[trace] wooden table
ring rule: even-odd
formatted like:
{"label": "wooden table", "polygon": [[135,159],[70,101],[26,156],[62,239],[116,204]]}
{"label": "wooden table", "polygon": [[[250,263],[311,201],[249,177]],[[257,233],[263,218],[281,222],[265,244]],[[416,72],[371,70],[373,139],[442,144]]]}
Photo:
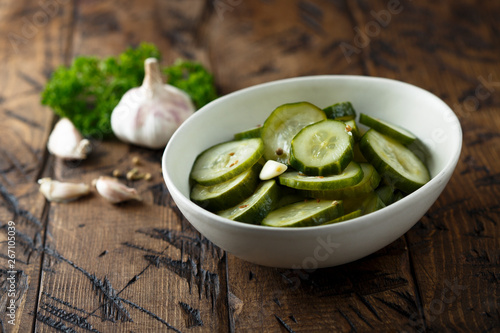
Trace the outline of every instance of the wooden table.
{"label": "wooden table", "polygon": [[[499,332],[499,314],[500,130],[500,2],[496,1],[326,0],[234,0],[132,1],[4,0],[0,6],[0,195],[1,329],[8,332],[151,332],[155,331],[192,332],[373,332]],[[143,41],[155,43],[163,53],[165,65],[180,57],[199,60],[214,74],[220,94],[275,79],[316,74],[349,74],[388,77],[417,85],[436,94],[452,107],[463,125],[464,142],[460,161],[448,186],[430,210],[409,232],[387,247],[359,261],[337,267],[307,271],[269,268],[251,264],[219,249],[198,234],[176,208],[164,184],[160,170],[161,151],[145,150],[115,141],[94,141],[95,150],[89,159],[77,164],[62,162],[47,153],[46,142],[56,119],[52,111],[40,105],[40,93],[55,67],[69,63],[77,55],[111,56]],[[39,192],[38,179],[46,175],[64,181],[89,183],[100,175],[131,168],[134,155],[142,160],[140,167],[153,173],[153,180],[132,182],[145,199],[142,203],[111,205],[95,194],[68,204],[48,203]],[[9,221],[15,223],[15,274],[10,274],[8,245]]]}

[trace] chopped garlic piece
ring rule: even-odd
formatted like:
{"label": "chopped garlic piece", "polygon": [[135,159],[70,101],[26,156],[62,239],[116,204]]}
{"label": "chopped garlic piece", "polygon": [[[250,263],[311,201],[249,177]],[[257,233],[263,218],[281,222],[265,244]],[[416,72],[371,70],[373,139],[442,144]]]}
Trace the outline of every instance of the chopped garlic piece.
{"label": "chopped garlic piece", "polygon": [[263,167],[260,173],[259,178],[262,180],[268,180],[278,176],[285,172],[287,170],[287,166],[286,165],[276,161],[272,160],[268,160]]}

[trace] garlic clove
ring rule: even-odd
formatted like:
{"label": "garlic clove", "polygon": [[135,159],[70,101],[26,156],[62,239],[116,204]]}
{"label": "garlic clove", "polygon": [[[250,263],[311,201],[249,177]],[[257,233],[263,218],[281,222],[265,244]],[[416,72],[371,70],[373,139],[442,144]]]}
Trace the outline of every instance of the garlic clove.
{"label": "garlic clove", "polygon": [[96,180],[95,185],[98,193],[107,200],[112,203],[117,203],[129,200],[135,200],[142,201],[141,196],[137,193],[136,189],[128,187],[120,182],[117,178],[106,176],[101,176]]}
{"label": "garlic clove", "polygon": [[90,193],[90,187],[86,184],[82,183],[78,183],[60,182],[47,177],[37,180],[40,186],[39,190],[45,197],[48,201],[55,202],[67,202],[78,199],[80,197],[86,195]]}
{"label": "garlic clove", "polygon": [[276,161],[272,160],[268,160],[265,164],[261,170],[259,177],[262,180],[268,180],[278,176],[285,172],[287,170],[287,166],[286,165]]}
{"label": "garlic clove", "polygon": [[113,131],[117,138],[125,142],[154,149],[163,148],[177,128],[190,116],[194,113],[195,108],[189,96],[184,91],[163,82],[157,59],[148,57],[145,61],[145,75],[143,83],[140,87],[132,88],[123,95],[120,101],[111,114],[111,124]]}
{"label": "garlic clove", "polygon": [[85,159],[90,151],[90,142],[82,136],[78,130],[68,118],[61,118],[56,124],[49,137],[47,145],[47,148],[50,153],[63,159]]}

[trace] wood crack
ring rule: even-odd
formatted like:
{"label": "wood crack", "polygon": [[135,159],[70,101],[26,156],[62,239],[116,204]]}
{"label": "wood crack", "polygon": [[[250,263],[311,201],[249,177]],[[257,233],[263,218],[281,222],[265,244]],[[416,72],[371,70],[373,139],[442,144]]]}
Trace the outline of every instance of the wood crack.
{"label": "wood crack", "polygon": [[[113,322],[120,321],[124,322],[129,321],[133,321],[129,312],[122,304],[126,304],[138,310],[147,314],[164,325],[169,329],[179,333],[181,331],[171,325],[160,317],[152,312],[130,301],[119,296],[119,293],[112,287],[111,282],[106,276],[103,281],[96,277],[95,274],[90,273],[77,265],[72,261],[64,257],[53,249],[46,247],[44,249],[44,253],[58,260],[65,262],[72,267],[83,274],[91,283],[94,291],[99,298],[100,306],[95,310],[91,312],[85,317],[82,317],[86,320],[95,313],[98,309],[102,309],[102,316],[103,320],[109,320]],[[65,330],[67,327],[51,318],[44,316],[37,312],[36,319],[52,327],[57,328],[63,325]]]}
{"label": "wood crack", "polygon": [[[422,322],[423,330],[426,331],[427,327],[426,319],[424,313],[424,307],[422,303],[422,298],[419,284],[418,283],[418,279],[415,268],[415,264],[413,258],[413,254],[410,247],[408,247],[407,255],[408,257],[410,272],[414,285],[414,290],[415,298],[414,303],[416,314],[422,318]],[[404,237],[407,244],[409,244],[408,235],[407,237],[406,233]],[[412,316],[414,317],[415,315],[410,316],[410,320],[413,320]]]}

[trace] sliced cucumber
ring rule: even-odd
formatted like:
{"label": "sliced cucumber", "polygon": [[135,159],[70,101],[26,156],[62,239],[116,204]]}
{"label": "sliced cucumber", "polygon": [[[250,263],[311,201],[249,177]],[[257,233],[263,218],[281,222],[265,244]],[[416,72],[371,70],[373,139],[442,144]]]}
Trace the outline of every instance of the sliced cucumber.
{"label": "sliced cucumber", "polygon": [[356,113],[351,103],[349,102],[341,102],[324,108],[323,110],[329,119],[333,119],[343,121],[355,119],[356,115]]}
{"label": "sliced cucumber", "polygon": [[358,142],[354,144],[353,149],[353,161],[360,163],[368,163],[368,162],[361,152],[359,148],[359,144]]}
{"label": "sliced cucumber", "polygon": [[363,171],[363,178],[357,183],[351,186],[334,190],[301,190],[304,196],[313,198],[330,199],[330,200],[337,199],[353,198],[354,197],[362,196],[373,191],[379,185],[381,178],[379,174],[371,164],[367,163],[360,163],[361,168]]}
{"label": "sliced cucumber", "polygon": [[333,224],[336,223],[341,222],[352,219],[358,217],[362,215],[362,211],[359,209],[341,216],[332,220],[322,224],[323,225]]}
{"label": "sliced cucumber", "polygon": [[346,125],[346,130],[350,132],[352,134],[354,141],[354,142],[358,142],[361,137],[361,134],[358,126],[356,121],[354,119],[345,121],[344,122]]}
{"label": "sliced cucumber", "polygon": [[310,124],[326,119],[326,115],[322,110],[310,103],[306,102],[285,104],[280,106],[274,110],[264,123],[261,132],[261,136],[264,142],[265,148],[264,157],[268,160],[275,160],[281,163],[289,164],[290,147],[293,137],[304,127]]}
{"label": "sliced cucumber", "polygon": [[405,129],[401,127],[379,119],[370,116],[363,113],[360,114],[359,122],[377,131],[382,134],[388,136],[405,145],[409,145],[416,140],[416,136],[412,133]]}
{"label": "sliced cucumber", "polygon": [[353,151],[352,147],[354,142],[351,134],[347,130],[344,122],[328,119],[307,126],[300,130],[294,137],[291,143],[290,164],[296,169],[310,176],[324,176],[341,173],[353,159]]}
{"label": "sliced cucumber", "polygon": [[241,132],[234,134],[234,138],[235,140],[239,140],[253,138],[259,138],[261,135],[262,126],[257,126],[252,128],[251,128]]}
{"label": "sliced cucumber", "polygon": [[383,208],[386,207],[386,206],[379,196],[374,192],[371,192],[363,203],[363,208],[362,212],[364,216],[365,215]]}
{"label": "sliced cucumber", "polygon": [[191,173],[191,178],[198,183],[202,185],[208,186],[223,182],[233,178],[252,166],[262,157],[264,150],[263,141],[259,138],[253,138],[237,141],[230,141],[216,145],[202,152],[195,161]]}
{"label": "sliced cucumber", "polygon": [[400,200],[404,197],[404,195],[401,191],[397,190],[394,193],[391,204],[396,202]]}
{"label": "sliced cucumber", "polygon": [[395,140],[378,132],[373,129],[371,129],[365,133],[360,141],[360,149],[366,159],[373,165],[380,175],[390,182],[393,186],[406,193],[410,193],[418,189],[430,180],[430,175],[425,165],[418,157],[402,144]]}
{"label": "sliced cucumber", "polygon": [[365,215],[385,207],[386,206],[379,196],[373,191],[365,195],[355,198],[343,199],[345,213],[353,212],[357,210],[361,210],[361,215]]}
{"label": "sliced cucumber", "polygon": [[423,163],[427,165],[431,155],[428,149],[424,144],[422,141],[417,138],[414,142],[408,145],[407,144],[407,148],[413,152]]}
{"label": "sliced cucumber", "polygon": [[331,220],[339,216],[343,215],[343,208],[342,201],[320,200],[308,200],[287,205],[270,212],[262,221],[262,225],[277,227],[295,227],[316,226]]}
{"label": "sliced cucumber", "polygon": [[287,171],[279,176],[279,183],[282,185],[301,190],[331,190],[343,188],[357,184],[363,177],[363,172],[359,164],[355,162],[351,162],[344,170],[341,174],[328,176],[309,176],[297,171]]}
{"label": "sliced cucumber", "polygon": [[386,206],[391,204],[394,196],[395,191],[393,187],[389,185],[380,185],[375,191],[384,203]]}
{"label": "sliced cucumber", "polygon": [[244,200],[253,194],[259,182],[259,175],[262,165],[258,162],[236,177],[224,182],[209,186],[205,186],[197,184],[192,188],[191,195],[191,200],[204,208],[213,212],[229,208]]}
{"label": "sliced cucumber", "polygon": [[260,183],[254,194],[245,200],[237,204],[236,206],[217,212],[218,215],[236,221],[254,224],[259,224],[266,215],[277,206],[279,199],[279,187],[275,180],[269,180]]}

